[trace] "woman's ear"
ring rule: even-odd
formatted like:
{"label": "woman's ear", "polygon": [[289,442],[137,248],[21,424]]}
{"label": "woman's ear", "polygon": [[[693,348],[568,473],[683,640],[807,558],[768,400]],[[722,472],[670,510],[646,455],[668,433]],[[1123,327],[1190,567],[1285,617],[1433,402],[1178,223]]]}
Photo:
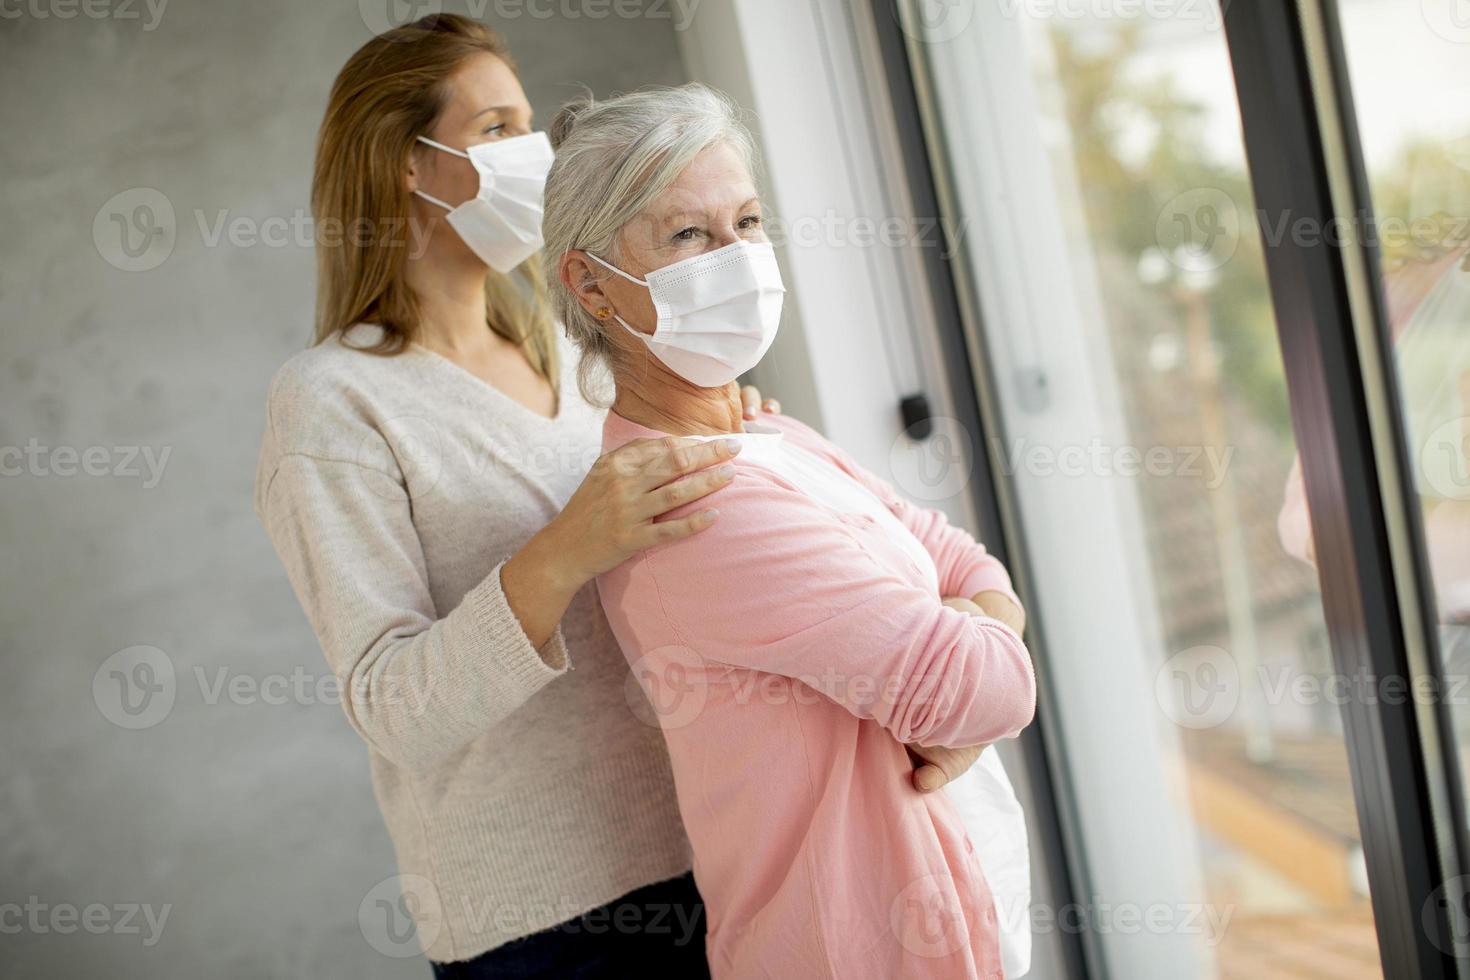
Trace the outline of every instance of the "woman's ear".
{"label": "woman's ear", "polygon": [[422,172],[420,160],[420,152],[423,147],[422,143],[416,141],[410,150],[403,175],[403,184],[407,193],[411,195],[419,189]]}
{"label": "woman's ear", "polygon": [[601,287],[593,264],[582,250],[570,250],[563,255],[558,267],[559,278],[562,284],[576,296],[583,307],[589,314],[596,315],[599,308],[610,308],[611,304]]}

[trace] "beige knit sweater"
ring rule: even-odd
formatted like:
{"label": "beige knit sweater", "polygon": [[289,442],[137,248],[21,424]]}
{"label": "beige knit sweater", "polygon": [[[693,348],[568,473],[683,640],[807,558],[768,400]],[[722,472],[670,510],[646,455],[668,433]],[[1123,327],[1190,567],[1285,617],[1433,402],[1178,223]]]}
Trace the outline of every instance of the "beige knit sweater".
{"label": "beige knit sweater", "polygon": [[661,731],[639,719],[625,691],[627,667],[590,584],[578,593],[554,636],[539,653],[525,636],[500,587],[500,566],[563,507],[600,451],[603,413],[580,398],[564,341],[558,416],[549,421],[437,354],[416,345],[400,356],[382,357],[351,349],[372,342],[378,328],[363,326],[291,359],[272,380],[255,503],[340,686],[348,719],[369,745],[374,788],[396,851],[402,885],[426,954],[435,961],[462,960],[602,905],[638,887],[681,874],[691,866]]}

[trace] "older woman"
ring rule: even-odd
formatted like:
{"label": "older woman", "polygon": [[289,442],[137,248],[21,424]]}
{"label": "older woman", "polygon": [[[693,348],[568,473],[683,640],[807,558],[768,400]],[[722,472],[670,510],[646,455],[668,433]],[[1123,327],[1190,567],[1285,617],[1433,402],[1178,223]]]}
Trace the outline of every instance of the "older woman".
{"label": "older woman", "polygon": [[674,435],[738,443],[731,482],[708,499],[721,518],[700,536],[650,546],[597,581],[615,635],[655,705],[672,760],[680,808],[694,851],[695,876],[708,910],[708,958],[714,977],[1002,977],[999,930],[990,888],[950,798],[918,792],[906,779],[909,745],[972,746],[1015,735],[1033,718],[1036,683],[1020,634],[1021,612],[1003,567],[937,512],[918,510],[816,433],[789,418],[744,426],[735,378],[757,362],[774,339],[784,286],[762,226],[750,138],[727,100],[698,85],[566,107],[551,128],[558,158],[548,178],[544,227],[547,269],[562,284],[552,302],[582,354],[582,383],[609,367],[616,393],[604,430],[604,450],[642,438]]}

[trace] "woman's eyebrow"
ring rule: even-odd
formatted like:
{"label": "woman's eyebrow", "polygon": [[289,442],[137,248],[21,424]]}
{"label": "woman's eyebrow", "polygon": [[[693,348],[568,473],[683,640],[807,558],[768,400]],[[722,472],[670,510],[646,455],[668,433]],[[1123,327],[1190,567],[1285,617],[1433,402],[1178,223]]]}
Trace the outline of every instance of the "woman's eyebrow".
{"label": "woman's eyebrow", "polygon": [[[691,209],[685,208],[665,215],[658,219],[658,223],[662,226],[684,223],[691,220],[708,220],[715,212],[708,209]],[[753,205],[759,206],[761,202],[759,196],[753,196],[736,206],[733,210],[742,211]]]}
{"label": "woman's eyebrow", "polygon": [[473,118],[477,119],[482,116],[491,113],[506,113],[515,111],[517,107],[509,105],[496,105],[480,110]]}

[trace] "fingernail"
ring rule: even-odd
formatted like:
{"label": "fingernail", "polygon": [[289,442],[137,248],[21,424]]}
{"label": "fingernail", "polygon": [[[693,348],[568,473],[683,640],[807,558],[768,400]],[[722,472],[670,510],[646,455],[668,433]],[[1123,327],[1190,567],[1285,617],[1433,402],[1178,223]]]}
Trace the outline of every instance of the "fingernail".
{"label": "fingernail", "polygon": [[740,440],[732,439],[727,439],[725,442],[725,446],[728,452],[734,454],[739,452],[741,448],[741,444]]}
{"label": "fingernail", "polygon": [[703,512],[707,520],[714,521],[719,515],[719,511],[716,509],[709,509]]}
{"label": "fingernail", "polygon": [[730,464],[724,464],[718,468],[718,475],[723,478],[728,479],[733,477],[735,473],[735,468]]}

